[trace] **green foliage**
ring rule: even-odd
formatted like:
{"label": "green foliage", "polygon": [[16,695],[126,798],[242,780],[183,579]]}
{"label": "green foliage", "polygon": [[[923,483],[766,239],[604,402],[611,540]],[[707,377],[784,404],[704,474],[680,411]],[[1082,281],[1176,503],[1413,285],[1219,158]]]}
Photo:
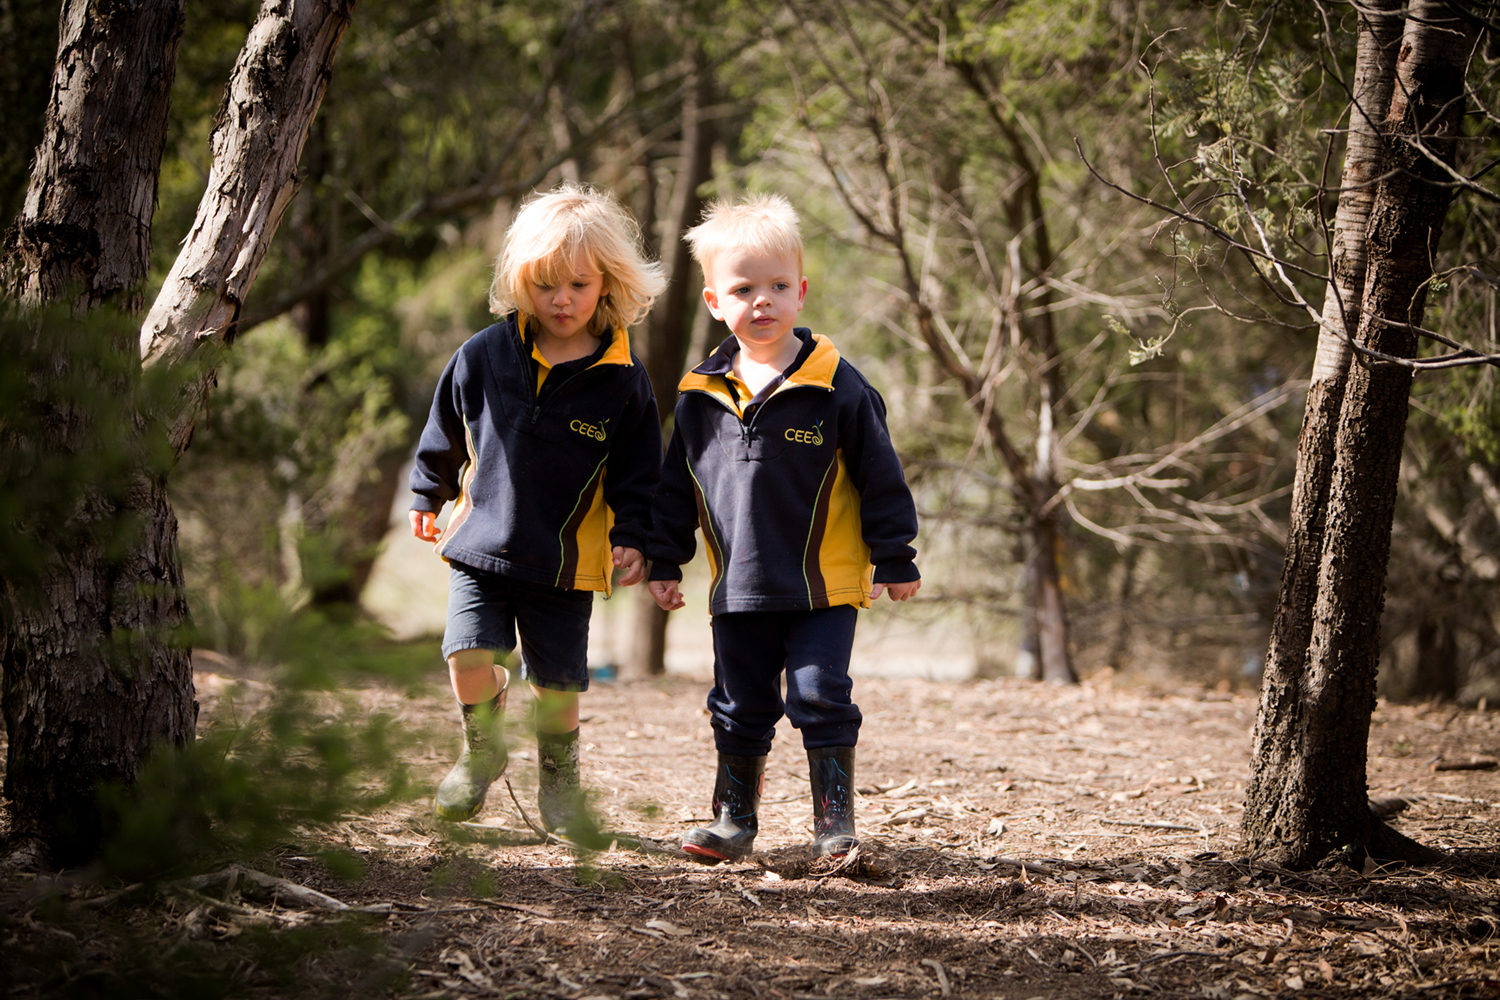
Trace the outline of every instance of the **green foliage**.
{"label": "green foliage", "polygon": [[0,525],[0,576],[13,600],[27,600],[56,561],[85,548],[97,548],[108,554],[120,554],[139,528],[130,498],[145,477],[164,476],[172,458],[163,427],[150,416],[174,400],[186,372],[141,372],[136,346],[137,325],[108,307],[83,318],[61,306],[34,312],[19,311],[10,302],[0,302],[0,349],[7,361],[0,369]]}
{"label": "green foliage", "polygon": [[43,136],[43,114],[49,96],[53,62],[58,40],[58,4],[53,0],[0,0],[0,50],[7,54],[0,66],[0,233],[7,229],[20,209],[36,147]]}
{"label": "green foliage", "polygon": [[[180,875],[259,855],[278,844],[298,839],[298,830],[328,824],[348,813],[366,811],[415,794],[400,754],[411,738],[382,713],[364,717],[351,705],[339,710],[330,697],[313,699],[299,684],[328,682],[326,670],[314,678],[297,678],[291,669],[275,677],[276,696],[246,721],[214,721],[188,749],[158,754],[130,788],[105,788],[103,799],[118,820],[101,859],[106,871],[125,880]],[[334,857],[333,869],[352,878],[360,873],[345,857]]]}

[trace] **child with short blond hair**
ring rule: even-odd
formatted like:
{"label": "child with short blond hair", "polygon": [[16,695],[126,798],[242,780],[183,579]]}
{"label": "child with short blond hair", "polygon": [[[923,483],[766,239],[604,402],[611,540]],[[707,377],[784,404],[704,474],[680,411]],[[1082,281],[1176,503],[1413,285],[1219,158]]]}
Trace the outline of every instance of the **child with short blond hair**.
{"label": "child with short blond hair", "polygon": [[[588,689],[587,643],[593,591],[609,593],[615,568],[622,586],[644,579],[643,551],[661,456],[660,422],[649,379],[628,346],[627,327],[641,318],[665,286],[660,266],[645,257],[636,223],[614,199],[590,187],[565,185],[525,202],[506,233],[490,292],[490,307],[501,320],[474,335],[454,354],[439,382],[411,476],[413,534],[434,546],[451,567],[448,617],[442,648],[462,714],[464,749],[436,792],[435,813],[447,821],[473,818],[508,761],[501,731],[508,675],[494,655],[522,646],[521,674],[536,696],[540,811],[545,827],[580,832],[584,814],[578,760],[579,692]],[[445,530],[435,528],[436,516],[448,501],[456,504]]]}
{"label": "child with short blond hair", "polygon": [[681,566],[695,554],[694,530],[701,528],[711,567],[710,602],[714,647],[714,686],[707,699],[718,753],[711,824],[686,833],[683,849],[706,864],[745,856],[754,844],[761,785],[776,723],[784,714],[802,733],[813,791],[815,852],[843,856],[856,845],[853,815],[854,750],[861,721],[848,672],[857,612],[887,591],[893,600],[906,601],[921,587],[912,543],[917,532],[916,509],[888,434],[882,397],[826,338],[793,325],[807,292],[796,213],[784,197],[771,195],[714,204],[687,237],[704,272],[704,299],[713,316],[727,324],[733,335],[683,379],[646,552],[651,561],[649,589],[663,609],[680,608]]}

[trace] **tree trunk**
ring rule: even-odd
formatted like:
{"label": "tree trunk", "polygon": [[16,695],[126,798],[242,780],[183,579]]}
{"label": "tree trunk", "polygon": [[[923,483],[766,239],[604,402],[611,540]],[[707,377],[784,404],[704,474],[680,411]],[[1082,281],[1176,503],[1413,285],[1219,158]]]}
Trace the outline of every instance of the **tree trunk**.
{"label": "tree trunk", "polygon": [[214,378],[211,349],[232,343],[238,313],[284,214],[300,184],[296,169],[309,129],[326,89],[337,47],[352,14],[353,0],[265,0],[235,65],[211,140],[213,158],[206,190],[190,232],[143,326],[140,345],[145,364],[179,363],[208,352],[202,370],[173,424],[172,439],[180,454],[189,444],[193,424]]}
{"label": "tree trunk", "polygon": [[[13,857],[18,863],[72,865],[92,858],[105,829],[94,791],[101,782],[132,781],[158,745],[182,745],[193,739],[197,711],[188,652],[174,645],[172,634],[187,618],[176,548],[176,522],[166,498],[164,473],[140,464],[121,490],[100,480],[88,482],[45,539],[45,564],[36,580],[4,582],[5,628],[0,638],[3,690],[0,697],[9,738],[4,793],[10,802]],[[63,6],[52,92],[24,206],[6,246],[6,289],[32,308],[69,297],[77,314],[109,301],[128,312],[139,310],[139,289],[149,266],[149,234],[184,9],[182,0],[107,6],[72,0]],[[38,402],[56,404],[48,388],[71,377],[97,377],[86,359],[69,353],[81,341],[43,331],[38,358]],[[29,446],[60,455],[83,455],[100,429],[87,413],[59,408]],[[95,388],[130,414],[133,380],[102,377]],[[138,460],[145,420],[136,418],[123,446]],[[116,341],[112,350],[134,356],[133,344]]]}
{"label": "tree trunk", "polygon": [[1360,18],[1350,128],[1334,230],[1330,277],[1299,443],[1280,594],[1269,641],[1252,754],[1253,766],[1243,821],[1245,839],[1253,846],[1260,845],[1259,829],[1268,829],[1284,791],[1280,783],[1294,759],[1304,753],[1300,745],[1306,659],[1310,640],[1338,415],[1343,402],[1350,357],[1345,331],[1358,330],[1367,266],[1365,233],[1385,155],[1384,125],[1396,83],[1396,57],[1402,34],[1402,0],[1376,0]]}
{"label": "tree trunk", "polygon": [[[700,284],[696,280],[689,244],[680,235],[697,221],[704,205],[698,189],[712,177],[712,152],[717,133],[713,122],[704,116],[714,100],[712,71],[700,46],[693,54],[696,77],[683,105],[683,156],[673,208],[669,247],[669,286],[649,320],[645,362],[665,430],[671,419],[679,381],[684,371]],[[668,614],[660,608],[643,585],[636,593],[631,645],[622,667],[624,676],[637,678],[664,674]]]}
{"label": "tree trunk", "polygon": [[[1368,853],[1383,858],[1426,859],[1433,854],[1382,825],[1368,809],[1366,781],[1367,747],[1378,660],[1379,627],[1412,370],[1401,365],[1369,363],[1352,368],[1339,414],[1305,662],[1295,682],[1274,690],[1269,675],[1257,729],[1253,776],[1243,824],[1251,849],[1289,867],[1306,868],[1334,854],[1357,863]],[[1472,46],[1472,28],[1440,2],[1416,2],[1405,29],[1389,121],[1393,138],[1367,227],[1368,260],[1357,342],[1391,356],[1413,357],[1417,346],[1413,327],[1423,319],[1426,285],[1452,193],[1443,172],[1402,139],[1419,137],[1433,153],[1450,163],[1462,118],[1465,62]]]}
{"label": "tree trunk", "polygon": [[1445,617],[1437,616],[1421,622],[1417,628],[1415,672],[1409,693],[1415,698],[1436,699],[1450,702],[1456,699],[1459,687],[1458,650],[1457,637],[1451,620]]}
{"label": "tree trunk", "polygon": [[149,236],[179,40],[184,22],[184,0],[144,0],[135,4],[109,4],[80,0],[67,0],[62,9],[57,53],[43,139],[38,147],[21,215],[7,239],[7,288],[29,306],[50,303],[72,293],[83,310],[126,293],[132,297],[117,303],[128,312],[140,309],[139,299],[133,297],[149,266]]}
{"label": "tree trunk", "polygon": [[[174,520],[161,473],[148,469],[142,451],[138,477],[123,503],[125,518],[107,503],[83,504],[81,516],[134,523],[132,535],[55,551],[38,595],[5,584],[8,626],[0,641],[9,745],[5,792],[11,801],[12,831],[25,859],[73,865],[93,857],[105,832],[93,791],[99,781],[131,781],[155,746],[187,743],[193,736],[197,716],[188,651],[175,646],[172,632],[186,618]],[[182,4],[92,5],[80,0],[65,6],[54,96],[25,211],[8,255],[9,283],[26,301],[38,304],[76,287],[77,304],[85,308],[134,288],[146,274],[150,222]],[[326,85],[336,43],[348,21],[350,3],[267,0],[242,52],[214,136],[215,167],[197,220],[140,340],[154,360],[185,360],[198,343],[228,341],[235,312],[295,187],[291,177],[310,120]],[[211,363],[195,374],[183,406],[168,417],[177,454],[187,447],[196,413],[214,376]],[[59,355],[48,370],[61,379],[70,359]],[[57,421],[60,437],[77,432],[70,422]]]}
{"label": "tree trunk", "polygon": [[1040,664],[1040,679],[1053,684],[1076,684],[1078,679],[1071,662],[1065,601],[1062,586],[1061,560],[1063,541],[1056,506],[1048,510],[1047,503],[1057,491],[1054,461],[1057,443],[1053,420],[1053,399],[1051,383],[1044,380],[1040,388],[1039,415],[1033,496],[1039,501],[1032,519],[1034,573],[1031,578],[1035,589],[1033,601],[1036,641]]}

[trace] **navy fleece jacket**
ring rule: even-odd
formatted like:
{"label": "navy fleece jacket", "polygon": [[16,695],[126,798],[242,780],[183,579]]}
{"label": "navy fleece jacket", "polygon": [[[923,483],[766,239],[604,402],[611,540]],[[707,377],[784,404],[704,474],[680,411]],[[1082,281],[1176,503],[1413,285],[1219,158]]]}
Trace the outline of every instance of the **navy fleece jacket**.
{"label": "navy fleece jacket", "polygon": [[732,337],[680,382],[675,425],[653,511],[653,529],[645,551],[653,562],[650,579],[675,581],[695,551],[694,529],[701,527],[712,573],[710,613],[809,609],[841,605],[868,606],[872,582],[901,583],[919,579],[912,542],[917,534],[916,509],[886,429],[884,404],[878,393],[827,339],[800,327],[794,332],[806,345],[780,385],[743,420],[736,392],[727,379],[739,343]]}
{"label": "navy fleece jacket", "polygon": [[471,337],[453,356],[440,379],[410,479],[414,510],[439,512],[447,501],[458,501],[437,550],[443,558],[520,580],[573,589],[610,592],[612,545],[644,549],[662,450],[658,413],[645,367],[631,354],[625,329],[615,330],[589,365],[558,366],[538,391],[537,361],[515,312]]}

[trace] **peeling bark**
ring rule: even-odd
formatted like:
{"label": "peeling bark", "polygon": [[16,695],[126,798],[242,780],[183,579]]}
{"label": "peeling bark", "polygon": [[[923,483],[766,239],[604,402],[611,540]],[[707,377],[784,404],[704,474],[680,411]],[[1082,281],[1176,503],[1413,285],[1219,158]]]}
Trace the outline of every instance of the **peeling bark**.
{"label": "peeling bark", "polygon": [[[59,41],[43,139],[37,151],[22,212],[6,239],[7,289],[24,303],[34,306],[57,301],[73,287],[82,311],[123,293],[132,293],[145,278],[149,261],[149,239],[178,45],[184,22],[184,0],[151,0],[130,4],[69,0],[62,7]],[[128,311],[139,309],[139,300],[119,302]]]}
{"label": "peeling bark", "polygon": [[237,61],[211,139],[213,157],[207,187],[187,239],[142,327],[140,349],[147,366],[198,361],[202,368],[172,425],[171,440],[179,454],[189,446],[192,429],[214,377],[213,348],[232,344],[240,308],[262,263],[271,240],[300,184],[295,171],[309,128],[325,92],[338,44],[352,16],[353,0],[265,0]]}

